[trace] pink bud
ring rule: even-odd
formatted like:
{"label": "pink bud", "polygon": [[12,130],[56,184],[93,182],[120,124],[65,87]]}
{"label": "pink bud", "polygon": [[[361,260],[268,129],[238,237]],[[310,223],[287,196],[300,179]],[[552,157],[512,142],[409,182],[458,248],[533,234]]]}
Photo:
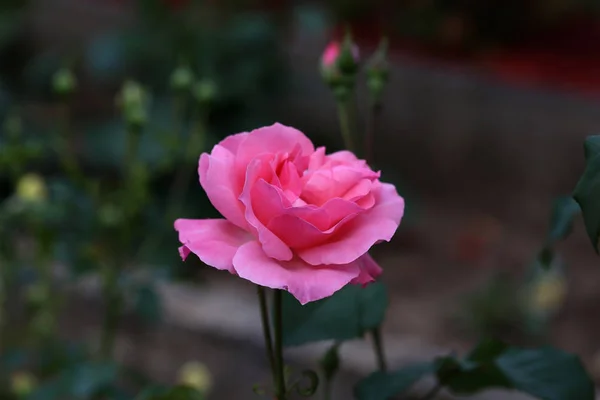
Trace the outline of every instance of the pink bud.
{"label": "pink bud", "polygon": [[[329,42],[322,55],[321,61],[322,67],[326,68],[330,68],[334,66],[338,59],[340,55],[342,47],[340,42],[336,40]],[[358,46],[352,44],[352,54],[355,62],[359,62],[359,51]]]}

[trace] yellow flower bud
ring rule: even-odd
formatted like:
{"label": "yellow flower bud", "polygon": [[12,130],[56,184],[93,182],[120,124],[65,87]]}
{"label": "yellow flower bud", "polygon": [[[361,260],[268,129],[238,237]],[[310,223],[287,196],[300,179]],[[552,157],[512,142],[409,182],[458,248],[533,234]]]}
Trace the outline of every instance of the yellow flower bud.
{"label": "yellow flower bud", "polygon": [[31,373],[25,372],[17,372],[12,375],[10,380],[12,393],[13,393],[19,397],[24,397],[29,395],[34,390],[37,385],[37,379]]}
{"label": "yellow flower bud", "polygon": [[47,197],[47,189],[44,181],[42,177],[36,174],[25,174],[19,181],[17,185],[16,192],[17,197],[25,201],[34,203],[41,202],[45,201]]}
{"label": "yellow flower bud", "polygon": [[208,392],[212,386],[212,375],[206,366],[199,362],[188,362],[181,367],[178,374],[178,380],[180,384],[185,385],[204,393]]}
{"label": "yellow flower bud", "polygon": [[533,289],[531,303],[533,310],[541,312],[549,312],[557,310],[565,299],[567,291],[566,283],[563,277],[556,275],[543,276],[538,282],[537,281]]}

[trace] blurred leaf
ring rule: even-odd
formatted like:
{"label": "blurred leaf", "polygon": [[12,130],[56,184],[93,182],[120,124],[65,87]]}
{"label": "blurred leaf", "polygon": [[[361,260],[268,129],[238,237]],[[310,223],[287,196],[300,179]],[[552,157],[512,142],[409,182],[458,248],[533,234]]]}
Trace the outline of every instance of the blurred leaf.
{"label": "blurred leaf", "polygon": [[594,384],[577,356],[549,347],[537,349],[510,349],[497,359],[497,365],[516,389],[542,400],[557,400],[570,399],[593,400],[595,396]]}
{"label": "blurred leaf", "polygon": [[420,363],[401,368],[393,372],[385,372],[377,371],[361,381],[354,387],[354,395],[357,400],[387,400],[395,396],[403,394],[409,390],[416,382],[426,375],[434,372],[434,363]]}
{"label": "blurred leaf", "polygon": [[571,399],[594,400],[594,385],[577,356],[549,347],[544,347],[536,349],[525,349],[506,346],[498,341],[488,340],[478,345],[476,349],[463,360],[458,360],[452,357],[443,357],[437,360],[437,372],[438,380],[447,388],[457,395],[471,395],[481,391],[493,388],[503,388],[517,390],[543,400],[558,400]]}
{"label": "blurred leaf", "polygon": [[581,208],[586,229],[594,249],[598,254],[598,241],[600,234],[600,207],[597,206],[600,202],[600,135],[596,136],[591,136],[586,139],[584,147],[586,162],[586,168],[574,191],[573,196]]}
{"label": "blurred leaf", "polygon": [[367,331],[380,325],[384,318],[387,305],[387,294],[385,286],[380,283],[374,283],[365,288],[355,285],[348,285],[328,298],[307,304],[303,306],[289,293],[284,293],[283,300],[283,338],[285,346],[294,346],[316,341],[327,340],[333,340],[342,341],[362,337]]}
{"label": "blurred leaf", "polygon": [[109,362],[104,363],[88,363],[75,365],[39,387],[30,395],[29,400],[62,400],[70,398],[83,399],[87,399],[101,391],[109,389],[112,384],[116,381],[118,374],[118,368],[116,364]]}
{"label": "blurred leaf", "polygon": [[567,237],[572,231],[574,217],[579,213],[580,209],[576,201],[571,197],[559,197],[555,202],[552,211],[547,241],[552,244]]}

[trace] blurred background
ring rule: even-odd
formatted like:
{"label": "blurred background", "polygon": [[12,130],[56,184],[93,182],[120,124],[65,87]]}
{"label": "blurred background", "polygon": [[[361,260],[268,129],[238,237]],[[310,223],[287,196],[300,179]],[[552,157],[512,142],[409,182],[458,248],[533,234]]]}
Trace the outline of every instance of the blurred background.
{"label": "blurred background", "polygon": [[[330,151],[343,148],[334,98],[318,72],[323,48],[349,28],[364,60],[374,52],[382,36],[389,37],[390,79],[386,87],[374,148],[374,167],[382,169],[383,180],[395,183],[407,203],[405,219],[391,244],[381,245],[372,253],[385,269],[383,280],[389,287],[390,304],[384,329],[391,364],[396,365],[451,350],[461,351],[483,334],[494,334],[518,343],[550,342],[582,356],[595,378],[600,381],[599,263],[577,217],[571,238],[557,247],[550,273],[540,273],[540,257],[556,199],[571,193],[583,169],[583,139],[600,129],[600,5],[593,0],[409,0],[405,1],[167,0],[3,0],[0,5],[0,191],[0,268],[7,272],[3,278],[1,349],[6,382],[31,369],[31,349],[43,349],[49,360],[34,376],[40,383],[82,355],[81,344],[97,341],[112,292],[128,311],[116,338],[102,338],[101,343],[115,342],[115,358],[145,379],[169,384],[181,378],[180,367],[190,361],[203,363],[212,376],[208,399],[250,399],[252,383],[269,379],[263,356],[253,286],[190,260],[180,262],[173,218],[201,218],[217,216],[197,182],[197,158],[225,136],[278,122],[296,127]],[[338,398],[350,398],[352,382],[374,368],[374,360],[359,346],[346,348],[347,371],[339,383]],[[291,353],[292,361],[311,364],[310,352]],[[359,100],[360,119],[365,117],[366,101]],[[365,85],[359,85],[358,94],[364,99]]]}

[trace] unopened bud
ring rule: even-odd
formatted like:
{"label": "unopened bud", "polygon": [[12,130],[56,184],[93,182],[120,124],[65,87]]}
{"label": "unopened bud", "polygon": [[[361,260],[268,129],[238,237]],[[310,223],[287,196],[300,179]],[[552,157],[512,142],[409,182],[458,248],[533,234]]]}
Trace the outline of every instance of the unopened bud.
{"label": "unopened bud", "polygon": [[24,398],[31,394],[37,385],[37,380],[33,374],[26,372],[17,372],[12,375],[10,380],[11,384],[11,392],[20,398]]}
{"label": "unopened bud", "polygon": [[184,65],[176,68],[173,72],[170,80],[171,88],[176,91],[185,91],[189,89],[193,83],[194,79],[193,71],[189,67]]}
{"label": "unopened bud", "polygon": [[52,86],[55,93],[62,96],[72,94],[75,90],[77,86],[77,80],[74,74],[70,69],[66,68],[62,68],[55,72],[52,78]]}
{"label": "unopened bud", "polygon": [[22,177],[17,184],[16,191],[16,196],[21,200],[30,203],[40,203],[46,200],[47,196],[47,188],[44,179],[39,175],[30,173],[32,174],[27,174]]}
{"label": "unopened bud", "polygon": [[389,78],[389,65],[387,57],[388,49],[388,42],[387,38],[383,38],[380,43],[376,51],[367,63],[366,71],[367,75],[367,86],[369,90],[371,98],[377,103],[380,101],[382,93]]}
{"label": "unopened bud", "polygon": [[204,364],[197,362],[188,362],[181,367],[178,374],[178,380],[180,384],[190,387],[204,393],[208,392],[212,386],[212,376],[209,370]]}
{"label": "unopened bud", "polygon": [[117,105],[121,108],[124,117],[127,123],[134,126],[143,126],[147,121],[147,110],[148,96],[143,87],[137,82],[129,80],[125,82],[117,99]]}

